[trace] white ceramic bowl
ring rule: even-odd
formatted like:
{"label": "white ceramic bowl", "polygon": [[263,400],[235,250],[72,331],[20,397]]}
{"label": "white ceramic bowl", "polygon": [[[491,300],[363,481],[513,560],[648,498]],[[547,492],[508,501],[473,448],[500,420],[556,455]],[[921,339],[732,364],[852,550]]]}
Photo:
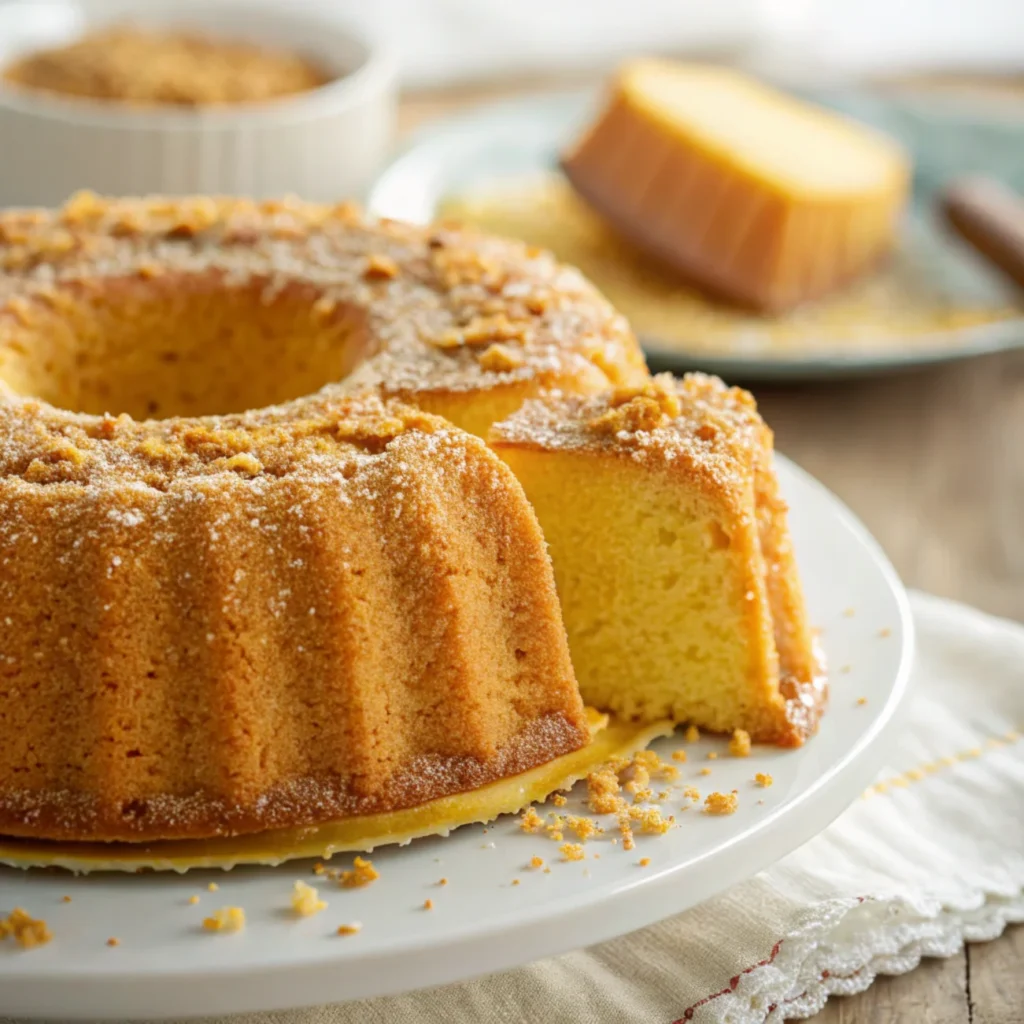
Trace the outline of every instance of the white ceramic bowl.
{"label": "white ceramic bowl", "polygon": [[[393,140],[397,92],[395,64],[389,53],[359,37],[328,14],[242,2],[195,4],[153,0],[128,7],[133,26],[188,29],[207,35],[296,50],[323,64],[339,76],[321,88],[259,105],[189,110],[167,107],[138,108],[23,89],[0,82],[0,205],[55,205],[80,188],[105,194],[230,194],[262,198],[291,194],[320,202],[361,196]],[[124,20],[126,6],[108,5],[100,11],[82,4],[45,2],[0,4],[0,67],[24,52],[63,43],[105,23]]]}

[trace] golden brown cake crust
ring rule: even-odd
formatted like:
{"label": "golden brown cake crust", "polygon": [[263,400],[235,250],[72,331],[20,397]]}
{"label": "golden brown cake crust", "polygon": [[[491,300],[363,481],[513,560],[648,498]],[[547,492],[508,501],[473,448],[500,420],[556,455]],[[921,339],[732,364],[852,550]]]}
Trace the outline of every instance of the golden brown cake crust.
{"label": "golden brown cake crust", "polygon": [[297,419],[280,409],[217,419],[148,421],[69,414],[28,399],[0,404],[0,781],[0,832],[46,838],[124,840],[225,835],[408,807],[526,770],[585,744],[588,734],[539,527],[512,474],[481,442],[439,418],[372,397],[325,403],[319,418]]}

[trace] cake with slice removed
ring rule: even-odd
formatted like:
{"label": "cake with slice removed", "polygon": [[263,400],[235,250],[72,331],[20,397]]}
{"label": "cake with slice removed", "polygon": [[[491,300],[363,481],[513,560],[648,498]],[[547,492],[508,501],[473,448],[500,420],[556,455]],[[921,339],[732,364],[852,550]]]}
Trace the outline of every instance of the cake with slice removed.
{"label": "cake with slice removed", "polygon": [[539,518],[550,548],[575,671],[585,702],[635,721],[669,718],[721,732],[744,729],[757,741],[797,746],[815,729],[825,696],[773,465],[773,437],[748,393],[701,374],[676,381],[667,373],[642,386],[589,397],[554,394],[531,402],[491,430],[490,444],[515,472]]}
{"label": "cake with slice removed", "polygon": [[871,266],[890,248],[908,189],[909,163],[897,143],[867,127],[783,93],[729,69],[643,59],[625,66],[615,80],[610,98],[597,120],[563,157],[562,166],[578,193],[621,233],[708,291],[758,308],[778,311],[825,293]]}

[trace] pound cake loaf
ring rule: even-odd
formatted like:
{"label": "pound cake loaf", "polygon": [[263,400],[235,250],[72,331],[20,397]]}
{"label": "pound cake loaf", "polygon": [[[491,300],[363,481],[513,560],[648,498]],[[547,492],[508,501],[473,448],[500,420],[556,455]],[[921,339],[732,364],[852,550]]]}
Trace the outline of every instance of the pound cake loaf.
{"label": "pound cake loaf", "polygon": [[908,190],[909,164],[898,144],[864,126],[770,88],[727,68],[642,60],[627,65],[616,78],[609,101],[596,121],[563,157],[562,167],[580,195],[621,233],[709,292],[765,310],[779,311],[825,293],[860,274],[889,250]]}
{"label": "pound cake loaf", "polygon": [[576,675],[585,701],[629,719],[652,721],[665,717],[723,732],[744,728],[755,740],[789,746],[800,744],[815,726],[825,698],[772,461],[772,438],[749,394],[699,374],[677,381],[663,374],[646,385],[590,397],[555,395],[531,402],[491,431],[491,445],[516,473],[538,515],[550,549]]}

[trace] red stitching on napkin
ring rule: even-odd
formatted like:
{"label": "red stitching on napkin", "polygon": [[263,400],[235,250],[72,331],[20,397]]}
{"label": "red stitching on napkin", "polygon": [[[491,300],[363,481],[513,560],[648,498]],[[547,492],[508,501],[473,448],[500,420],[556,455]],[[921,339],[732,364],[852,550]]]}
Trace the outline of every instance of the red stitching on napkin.
{"label": "red stitching on napkin", "polygon": [[778,955],[784,940],[780,939],[773,947],[768,957],[750,966],[731,978],[728,987],[716,993],[705,997],[685,1010],[684,1014],[672,1024],[682,1024],[693,1019],[696,1010],[714,1000],[735,990],[742,976],[750,973],[757,969],[772,963]]}
{"label": "red stitching on napkin", "polygon": [[[742,976],[750,973],[764,966],[770,965],[776,958],[785,940],[781,939],[775,943],[768,957],[748,967],[730,979],[729,986],[718,992],[705,997],[685,1010],[684,1015],[671,1023],[682,1024],[693,1019],[696,1010],[716,999],[731,992],[735,991]],[[870,897],[862,895],[855,898],[858,905],[864,902]],[[827,970],[822,973],[822,981],[831,976]],[[772,1004],[768,1009],[769,1013],[776,1009],[776,1004]],[[795,998],[802,999],[806,992]],[[859,974],[859,969],[852,976]],[[789,999],[787,1003],[795,1000]]]}

